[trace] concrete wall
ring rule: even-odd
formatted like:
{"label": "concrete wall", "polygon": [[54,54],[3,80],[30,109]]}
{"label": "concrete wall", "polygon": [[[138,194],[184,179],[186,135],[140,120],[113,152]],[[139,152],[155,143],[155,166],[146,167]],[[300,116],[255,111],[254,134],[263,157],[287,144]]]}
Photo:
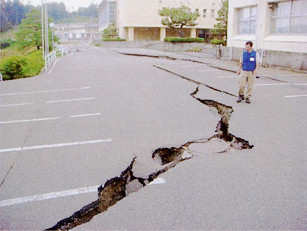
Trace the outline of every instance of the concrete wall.
{"label": "concrete wall", "polygon": [[[258,51],[261,58],[261,62],[262,66],[275,66],[288,68],[300,70],[307,70],[307,53],[299,52],[286,52],[282,51],[264,50],[259,49]],[[245,50],[242,48],[240,48],[222,47],[221,58],[236,60],[240,60],[242,53]],[[219,54],[219,47],[215,45],[212,51],[212,56],[218,58],[220,57]]]}
{"label": "concrete wall", "polygon": [[147,48],[155,50],[171,52],[185,52],[191,50],[196,47],[203,49],[207,48],[208,50],[208,46],[211,47],[211,45],[206,43],[173,43],[169,42],[151,41],[120,41],[122,42],[114,41],[105,41],[97,40],[93,43],[105,48]]}

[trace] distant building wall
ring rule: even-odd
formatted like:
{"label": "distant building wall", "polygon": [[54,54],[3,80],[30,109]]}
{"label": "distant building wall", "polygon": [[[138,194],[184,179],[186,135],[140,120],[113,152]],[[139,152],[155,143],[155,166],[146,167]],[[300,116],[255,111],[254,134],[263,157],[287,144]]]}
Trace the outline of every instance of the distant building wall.
{"label": "distant building wall", "polygon": [[64,42],[81,41],[91,42],[94,38],[101,38],[101,33],[100,33],[98,28],[98,24],[77,23],[66,23],[62,24],[55,24],[54,27],[54,33],[60,40],[60,42]]}
{"label": "distant building wall", "polygon": [[[174,7],[176,8],[184,5],[189,7],[193,11],[197,10],[200,15],[196,22],[198,25],[187,29],[188,32],[183,34],[183,36],[192,37],[202,36],[208,34],[209,30],[213,28],[214,24],[216,24],[216,19],[218,16],[218,12],[221,8],[221,0],[215,0],[206,1],[202,0],[128,0],[103,0],[99,6],[100,17],[99,22],[99,30],[101,31],[108,26],[106,20],[101,19],[109,15],[108,10],[108,1],[116,2],[116,24],[119,29],[119,36],[128,40],[126,41],[143,40],[162,40],[171,33],[169,32],[165,33],[165,29],[166,27],[161,24],[162,17],[157,13],[164,7]],[[172,34],[179,36],[176,32]],[[148,27],[148,31],[144,29]]]}
{"label": "distant building wall", "polygon": [[288,1],[280,0],[229,0],[228,35],[227,47],[232,47],[232,58],[237,59],[235,51],[244,48],[246,41],[253,41],[254,47],[263,57],[262,63],[265,65],[272,65],[290,67],[297,69],[306,69],[307,37],[307,0]]}

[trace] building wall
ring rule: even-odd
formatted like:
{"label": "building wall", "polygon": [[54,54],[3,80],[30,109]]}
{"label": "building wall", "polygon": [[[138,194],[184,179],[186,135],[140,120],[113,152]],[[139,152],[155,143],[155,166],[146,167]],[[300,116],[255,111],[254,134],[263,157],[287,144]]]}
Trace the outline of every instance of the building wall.
{"label": "building wall", "polygon": [[99,38],[101,37],[101,33],[99,33],[98,26],[97,24],[74,23],[65,23],[63,24],[55,24],[54,27],[54,33],[60,40],[60,42],[68,42],[76,40],[80,41],[82,40],[90,42],[95,38]]}
{"label": "building wall", "polygon": [[[116,22],[119,32],[120,37],[125,38],[130,41],[135,39],[139,40],[148,39],[148,31],[140,28],[150,28],[152,40],[158,39],[162,40],[164,36],[160,36],[164,33],[161,29],[166,27],[161,24],[162,17],[157,12],[164,7],[179,7],[183,5],[188,6],[193,11],[197,9],[200,15],[196,22],[199,24],[192,28],[201,29],[211,29],[216,22],[216,18],[218,17],[218,12],[221,8],[221,4],[220,0],[211,0],[207,1],[203,0],[116,0],[117,4],[117,15]],[[105,2],[111,0],[103,0],[99,7],[101,12],[104,10]],[[160,29],[160,34],[157,38],[157,29]],[[134,28],[134,36],[131,35],[132,29],[128,28]],[[203,17],[204,8],[207,14]],[[104,30],[103,29],[100,25],[100,30]],[[143,35],[138,33],[147,33]],[[190,36],[191,32],[186,35]]]}
{"label": "building wall", "polygon": [[[263,63],[267,62],[268,65],[280,65],[278,64],[293,66],[306,66],[302,63],[307,63],[306,59],[306,55],[301,55],[300,53],[307,53],[307,29],[304,33],[276,33],[271,29],[274,18],[272,20],[274,9],[276,13],[276,9],[274,3],[287,2],[290,4],[291,1],[277,0],[247,0],[243,1],[239,0],[229,0],[228,37],[227,46],[236,49],[241,49],[245,47],[245,42],[249,40],[253,42],[255,49],[265,56],[263,60]],[[240,32],[240,13],[244,7],[257,7],[257,12],[255,28],[255,33],[246,34]],[[302,21],[302,27],[307,27],[307,1],[305,0],[306,4],[300,13]],[[296,63],[289,64],[289,61],[282,62],[277,57],[286,59],[293,56],[298,57],[294,59]],[[291,56],[280,55],[282,51],[288,54],[293,53],[297,53],[299,54],[291,54]],[[279,26],[281,27],[282,23],[280,21]],[[232,58],[237,58],[235,54]],[[289,7],[285,9],[290,11]],[[294,17],[290,19],[293,20]]]}
{"label": "building wall", "polygon": [[[283,34],[279,35],[274,35],[270,33],[272,10],[269,8],[272,1],[266,0],[248,0],[244,1],[238,0],[229,0],[229,21],[228,36],[228,46],[237,47],[244,47],[244,43],[248,40],[252,40],[255,44],[255,48],[262,49],[279,50],[293,52],[302,52],[302,45],[306,50],[307,38],[307,34],[297,35],[287,35]],[[256,30],[256,34],[252,35],[243,35],[238,33],[238,10],[244,7],[248,7],[250,6],[255,6],[258,8],[257,23]]]}

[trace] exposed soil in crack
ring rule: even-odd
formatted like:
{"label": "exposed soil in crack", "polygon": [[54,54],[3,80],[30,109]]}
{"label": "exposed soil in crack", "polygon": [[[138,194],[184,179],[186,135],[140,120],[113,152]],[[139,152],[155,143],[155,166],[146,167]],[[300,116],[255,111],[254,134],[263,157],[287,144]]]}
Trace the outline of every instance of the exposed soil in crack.
{"label": "exposed soil in crack", "polygon": [[[119,177],[115,177],[107,181],[103,186],[101,185],[98,189],[98,199],[90,204],[85,206],[80,210],[76,212],[71,216],[58,222],[56,225],[46,230],[68,230],[88,222],[95,216],[106,211],[110,207],[114,205],[121,200],[130,194],[138,191],[153,181],[161,174],[176,166],[180,162],[187,159],[192,158],[192,154],[186,151],[186,147],[182,146],[181,147],[168,149],[166,148],[156,150],[153,154],[153,159],[159,163],[163,163],[162,168],[152,173],[147,174],[146,178],[135,175],[135,171],[138,165],[137,164],[136,157],[132,160],[129,166],[123,171]],[[164,165],[169,164],[166,166]]]}
{"label": "exposed soil in crack", "polygon": [[234,148],[240,150],[245,149],[249,149],[253,148],[253,145],[250,145],[249,142],[241,138],[235,136],[228,131],[229,125],[229,121],[232,113],[234,112],[232,107],[223,104],[212,100],[206,100],[195,97],[199,90],[197,86],[195,91],[191,94],[191,96],[200,102],[208,106],[212,109],[217,110],[217,114],[221,119],[217,125],[216,130],[217,134],[216,134],[212,137],[209,139],[216,138],[223,140],[227,142]]}
{"label": "exposed soil in crack", "polygon": [[137,172],[138,166],[137,158],[135,157],[124,171],[120,175],[109,180],[98,188],[98,199],[90,204],[85,206],[81,209],[69,217],[60,221],[54,226],[46,230],[68,230],[88,222],[95,216],[106,211],[109,208],[130,194],[138,191],[156,179],[160,175],[173,168],[179,163],[185,160],[192,158],[193,154],[189,147],[191,144],[200,143],[206,143],[216,139],[228,143],[231,147],[239,150],[246,149],[251,149],[254,145],[250,145],[248,141],[233,135],[228,132],[229,122],[231,115],[233,111],[232,107],[220,103],[212,100],[208,100],[197,98],[196,95],[198,92],[198,86],[195,91],[190,95],[194,98],[217,112],[216,114],[221,118],[216,127],[216,134],[209,138],[188,142],[179,147],[175,147],[167,148],[163,147],[156,150],[152,153],[152,159],[161,165],[161,168],[156,170],[153,172],[143,172],[140,177]]}

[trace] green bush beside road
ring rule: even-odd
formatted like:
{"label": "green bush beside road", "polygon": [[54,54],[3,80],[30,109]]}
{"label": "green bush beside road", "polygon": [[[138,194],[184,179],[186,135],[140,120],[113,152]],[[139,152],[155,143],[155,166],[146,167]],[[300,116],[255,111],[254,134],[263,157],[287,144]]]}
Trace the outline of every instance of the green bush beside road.
{"label": "green bush beside road", "polygon": [[190,43],[194,42],[201,43],[206,41],[202,38],[198,38],[182,37],[167,37],[163,40],[166,42],[171,42],[175,43],[177,42],[186,43]]}
{"label": "green bush beside road", "polygon": [[34,51],[27,54],[21,55],[13,56],[2,58],[0,67],[0,71],[3,76],[3,80],[9,80],[28,77],[34,76],[39,74],[43,68],[45,64],[45,63],[42,57],[42,52],[43,51],[39,50],[38,51]]}

